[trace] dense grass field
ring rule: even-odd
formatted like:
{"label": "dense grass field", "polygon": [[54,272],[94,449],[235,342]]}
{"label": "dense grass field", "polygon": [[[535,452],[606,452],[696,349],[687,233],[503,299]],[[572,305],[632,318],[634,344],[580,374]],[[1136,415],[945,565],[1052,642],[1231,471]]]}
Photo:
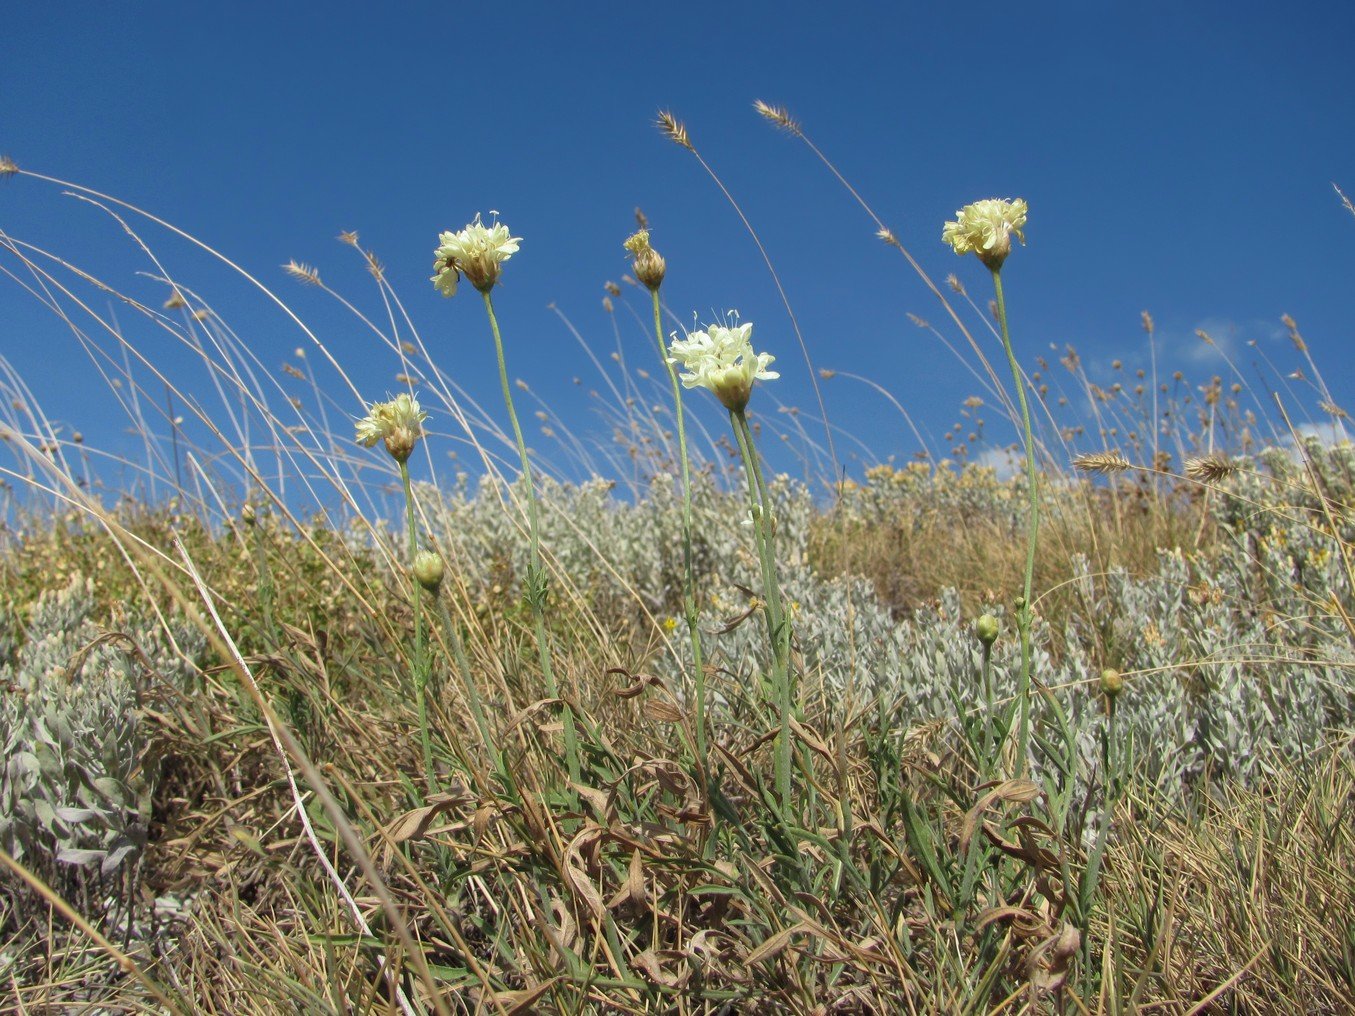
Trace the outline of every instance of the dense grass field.
{"label": "dense grass field", "polygon": [[[371,325],[402,365],[397,398],[357,387],[320,341],[273,372],[185,280],[164,279],[164,306],[147,306],[103,279],[11,242],[5,250],[55,289],[90,283],[199,353],[218,389],[220,411],[205,412],[136,345],[108,359],[110,386],[135,422],[145,453],[105,464],[9,377],[0,588],[0,1013],[1346,1013],[1355,990],[1355,621],[1355,448],[1297,324],[1287,319],[1302,405],[1260,398],[1224,356],[1218,376],[1090,375],[1077,355],[1022,365],[1008,336],[1000,268],[1025,206],[979,203],[946,229],[967,273],[931,287],[986,385],[940,448],[843,476],[826,441],[793,415],[758,410],[774,374],[736,318],[670,336],[662,259],[642,227],[627,241],[633,272],[608,297],[640,307],[651,359],[617,366],[609,436],[570,429],[543,410],[523,418],[589,480],[527,447],[518,412],[531,391],[513,382],[514,336],[500,333],[493,303],[517,242],[496,220],[442,234],[433,283],[496,344],[504,405],[474,407],[414,334]],[[978,459],[983,413],[1023,434],[1008,471]],[[449,429],[479,467],[420,481]],[[799,449],[803,477],[774,474],[760,451],[774,441]],[[376,255],[346,234],[388,306],[403,311]],[[81,329],[119,336],[111,315],[84,306]],[[331,292],[312,267],[292,263],[290,282]],[[142,213],[103,197],[141,242]],[[322,391],[311,361],[324,359],[344,383]],[[196,419],[156,417],[166,391]],[[681,123],[663,118],[664,133],[691,151]],[[10,185],[42,185],[6,159]],[[799,137],[785,113],[764,106],[763,116]],[[880,238],[922,269],[881,221]]]}

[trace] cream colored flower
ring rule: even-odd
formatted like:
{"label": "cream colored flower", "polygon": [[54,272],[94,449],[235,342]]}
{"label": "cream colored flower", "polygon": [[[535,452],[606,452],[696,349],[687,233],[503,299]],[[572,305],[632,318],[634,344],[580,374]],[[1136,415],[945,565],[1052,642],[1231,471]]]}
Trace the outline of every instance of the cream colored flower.
{"label": "cream colored flower", "polygon": [[650,244],[649,239],[650,235],[648,229],[641,229],[626,240],[623,245],[634,256],[633,265],[635,277],[651,291],[657,291],[661,285],[666,272],[666,262]]}
{"label": "cream colored flower", "polygon": [[958,221],[949,221],[944,225],[942,241],[951,245],[957,254],[962,255],[973,252],[990,268],[999,268],[1011,250],[1011,234],[1015,233],[1024,245],[1024,235],[1021,228],[1027,221],[1028,206],[1024,200],[987,199],[965,206],[956,213]]}
{"label": "cream colored flower", "polygon": [[430,279],[444,296],[454,296],[459,279],[462,274],[481,292],[488,292],[496,284],[501,273],[500,265],[518,251],[521,238],[512,237],[508,228],[496,220],[488,226],[483,225],[478,212],[475,220],[458,232],[445,231],[440,234],[440,243],[435,252],[435,274]]}
{"label": "cream colored flower", "polygon": [[355,440],[367,448],[382,440],[390,454],[399,462],[404,463],[409,457],[416,442],[423,434],[421,423],[428,418],[428,413],[422,412],[416,399],[407,393],[402,393],[390,401],[372,404],[367,416],[357,421]]}
{"label": "cream colored flower", "polygon": [[750,339],[752,322],[731,327],[712,325],[703,331],[689,333],[685,339],[671,342],[669,362],[685,369],[680,378],[685,388],[705,387],[712,391],[730,411],[740,412],[747,406],[754,380],[771,380],[779,377],[779,373],[766,369],[776,358],[766,353],[754,353]]}

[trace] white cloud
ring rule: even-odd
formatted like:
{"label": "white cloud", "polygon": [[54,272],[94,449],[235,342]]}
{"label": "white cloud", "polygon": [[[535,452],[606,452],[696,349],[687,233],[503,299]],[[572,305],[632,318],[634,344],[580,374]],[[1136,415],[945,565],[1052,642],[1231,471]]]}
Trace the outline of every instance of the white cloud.
{"label": "white cloud", "polygon": [[1024,457],[1019,449],[988,446],[969,457],[968,461],[975,465],[993,468],[999,480],[1007,480],[1019,474],[1024,467]]}

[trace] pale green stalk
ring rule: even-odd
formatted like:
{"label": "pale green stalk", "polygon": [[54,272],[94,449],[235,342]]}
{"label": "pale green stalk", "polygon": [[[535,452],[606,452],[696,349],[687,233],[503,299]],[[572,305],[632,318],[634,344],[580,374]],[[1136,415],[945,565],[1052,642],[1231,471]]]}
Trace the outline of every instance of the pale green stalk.
{"label": "pale green stalk", "polygon": [[705,677],[696,603],[693,540],[692,490],[689,458],[687,449],[682,391],[676,368],[669,360],[668,351],[663,341],[659,292],[651,289],[655,331],[661,359],[668,373],[673,391],[683,486],[683,540],[685,579],[684,598],[684,611],[693,654],[696,740],[697,763],[704,768],[706,753],[705,692]]}
{"label": "pale green stalk", "polygon": [[486,717],[466,652],[464,642],[449,607],[445,596],[440,592],[434,595],[438,605],[442,621],[452,648],[453,658],[461,676],[468,704],[485,748],[489,753],[497,773],[506,788],[511,790],[516,784],[506,766]]}
{"label": "pale green stalk", "polygon": [[792,748],[790,727],[792,694],[789,664],[790,648],[790,627],[783,608],[776,567],[772,505],[745,413],[741,410],[731,410],[731,421],[745,468],[762,576],[768,629],[773,651],[773,676],[780,727],[774,758],[774,776],[777,793],[784,815],[788,817],[792,810],[791,767]]}
{"label": "pale green stalk", "polygon": [[980,764],[984,771],[985,777],[990,777],[994,761],[993,745],[994,733],[994,693],[991,661],[992,653],[992,642],[984,642],[982,650],[982,679],[985,707],[984,719],[982,726],[982,750]]}
{"label": "pale green stalk", "polygon": [[[437,792],[437,784],[432,760],[431,737],[428,720],[426,694],[428,672],[422,620],[421,588],[418,582],[414,580],[412,605],[414,625],[414,680],[421,746],[427,785],[430,795]],[[407,462],[401,460],[399,464],[405,496],[409,557],[411,564],[418,550],[414,502],[410,477]]]}
{"label": "pale green stalk", "polygon": [[1021,663],[1018,692],[1020,714],[1018,740],[1018,775],[1025,776],[1028,765],[1029,714],[1030,710],[1029,694],[1032,666],[1032,650],[1031,635],[1033,578],[1039,521],[1039,494],[1036,455],[1030,414],[1024,381],[1010,338],[1000,267],[990,267],[995,288],[997,309],[1003,344],[1012,373],[1022,415],[1029,504],[1027,529],[1028,537],[1022,601],[1017,616],[1021,645]]}
{"label": "pale green stalk", "polygon": [[[490,292],[483,289],[482,294],[493,336],[502,390],[520,456],[527,503],[530,552],[527,579],[527,597],[532,610],[540,664],[548,696],[558,699],[560,695],[553,668],[552,657],[545,622],[546,577],[541,562],[538,510],[528,452],[513,401],[502,340]],[[576,729],[572,708],[561,699],[567,765],[571,781],[580,780],[580,769]]]}

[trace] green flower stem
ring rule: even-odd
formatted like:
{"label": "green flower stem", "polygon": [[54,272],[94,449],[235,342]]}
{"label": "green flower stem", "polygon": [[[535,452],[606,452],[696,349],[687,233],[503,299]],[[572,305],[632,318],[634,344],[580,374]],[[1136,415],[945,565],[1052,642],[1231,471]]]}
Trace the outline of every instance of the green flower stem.
{"label": "green flower stem", "polygon": [[442,622],[452,649],[453,658],[462,679],[468,704],[485,748],[494,764],[495,770],[505,787],[511,790],[515,787],[515,782],[505,763],[487,720],[465,649],[465,645],[451,612],[445,595],[439,593],[436,598]]}
{"label": "green flower stem", "polygon": [[1021,664],[1018,692],[1020,715],[1018,741],[1018,775],[1025,777],[1028,765],[1029,715],[1030,711],[1029,692],[1032,674],[1032,650],[1031,637],[1033,580],[1039,522],[1039,494],[1035,444],[1024,381],[1010,338],[1000,267],[990,268],[995,288],[997,309],[1003,343],[1012,373],[1022,415],[1029,502],[1028,537],[1022,601],[1018,614],[1018,625],[1021,643]]}
{"label": "green flower stem", "polygon": [[[489,290],[482,290],[482,294],[493,335],[502,391],[519,452],[527,500],[530,552],[527,580],[527,595],[532,610],[540,664],[548,695],[552,698],[560,699],[559,688],[555,678],[545,620],[546,579],[541,561],[538,511],[529,457],[518,417],[515,411],[500,330]],[[561,699],[567,764],[570,779],[576,783],[581,778],[576,728],[572,708]]]}
{"label": "green flower stem", "polygon": [[663,340],[659,291],[651,290],[655,332],[661,359],[667,371],[672,387],[676,418],[683,487],[683,543],[685,576],[684,599],[684,611],[693,654],[696,740],[697,764],[704,767],[706,755],[705,676],[696,605],[691,472],[686,440],[682,390],[675,366],[669,362],[668,351]]}
{"label": "green flower stem", "polygon": [[789,668],[790,644],[790,628],[784,613],[776,567],[772,505],[745,413],[740,410],[731,410],[731,421],[746,470],[756,540],[759,552],[769,635],[773,650],[773,676],[780,727],[774,761],[774,775],[778,799],[786,816],[790,815],[792,806],[791,769],[792,746],[790,729],[792,692]]}
{"label": "green flower stem", "polygon": [[[431,737],[428,720],[426,690],[428,677],[427,656],[424,641],[421,596],[421,588],[418,582],[413,580],[412,606],[414,625],[414,681],[422,751],[426,781],[430,795],[437,792],[437,782],[432,760]],[[417,551],[417,532],[413,493],[407,462],[401,461],[399,465],[405,494],[408,544],[411,563]]]}
{"label": "green flower stem", "polygon": [[261,522],[257,518],[251,527],[253,531],[253,540],[256,565],[259,574],[258,591],[264,626],[269,638],[273,635],[275,625],[273,608],[274,594],[274,583],[265,545]]}
{"label": "green flower stem", "polygon": [[982,650],[982,681],[985,704],[985,710],[982,728],[982,752],[980,764],[984,769],[984,778],[990,778],[992,774],[990,769],[993,765],[994,713],[994,694],[991,663],[992,643],[984,643]]}

